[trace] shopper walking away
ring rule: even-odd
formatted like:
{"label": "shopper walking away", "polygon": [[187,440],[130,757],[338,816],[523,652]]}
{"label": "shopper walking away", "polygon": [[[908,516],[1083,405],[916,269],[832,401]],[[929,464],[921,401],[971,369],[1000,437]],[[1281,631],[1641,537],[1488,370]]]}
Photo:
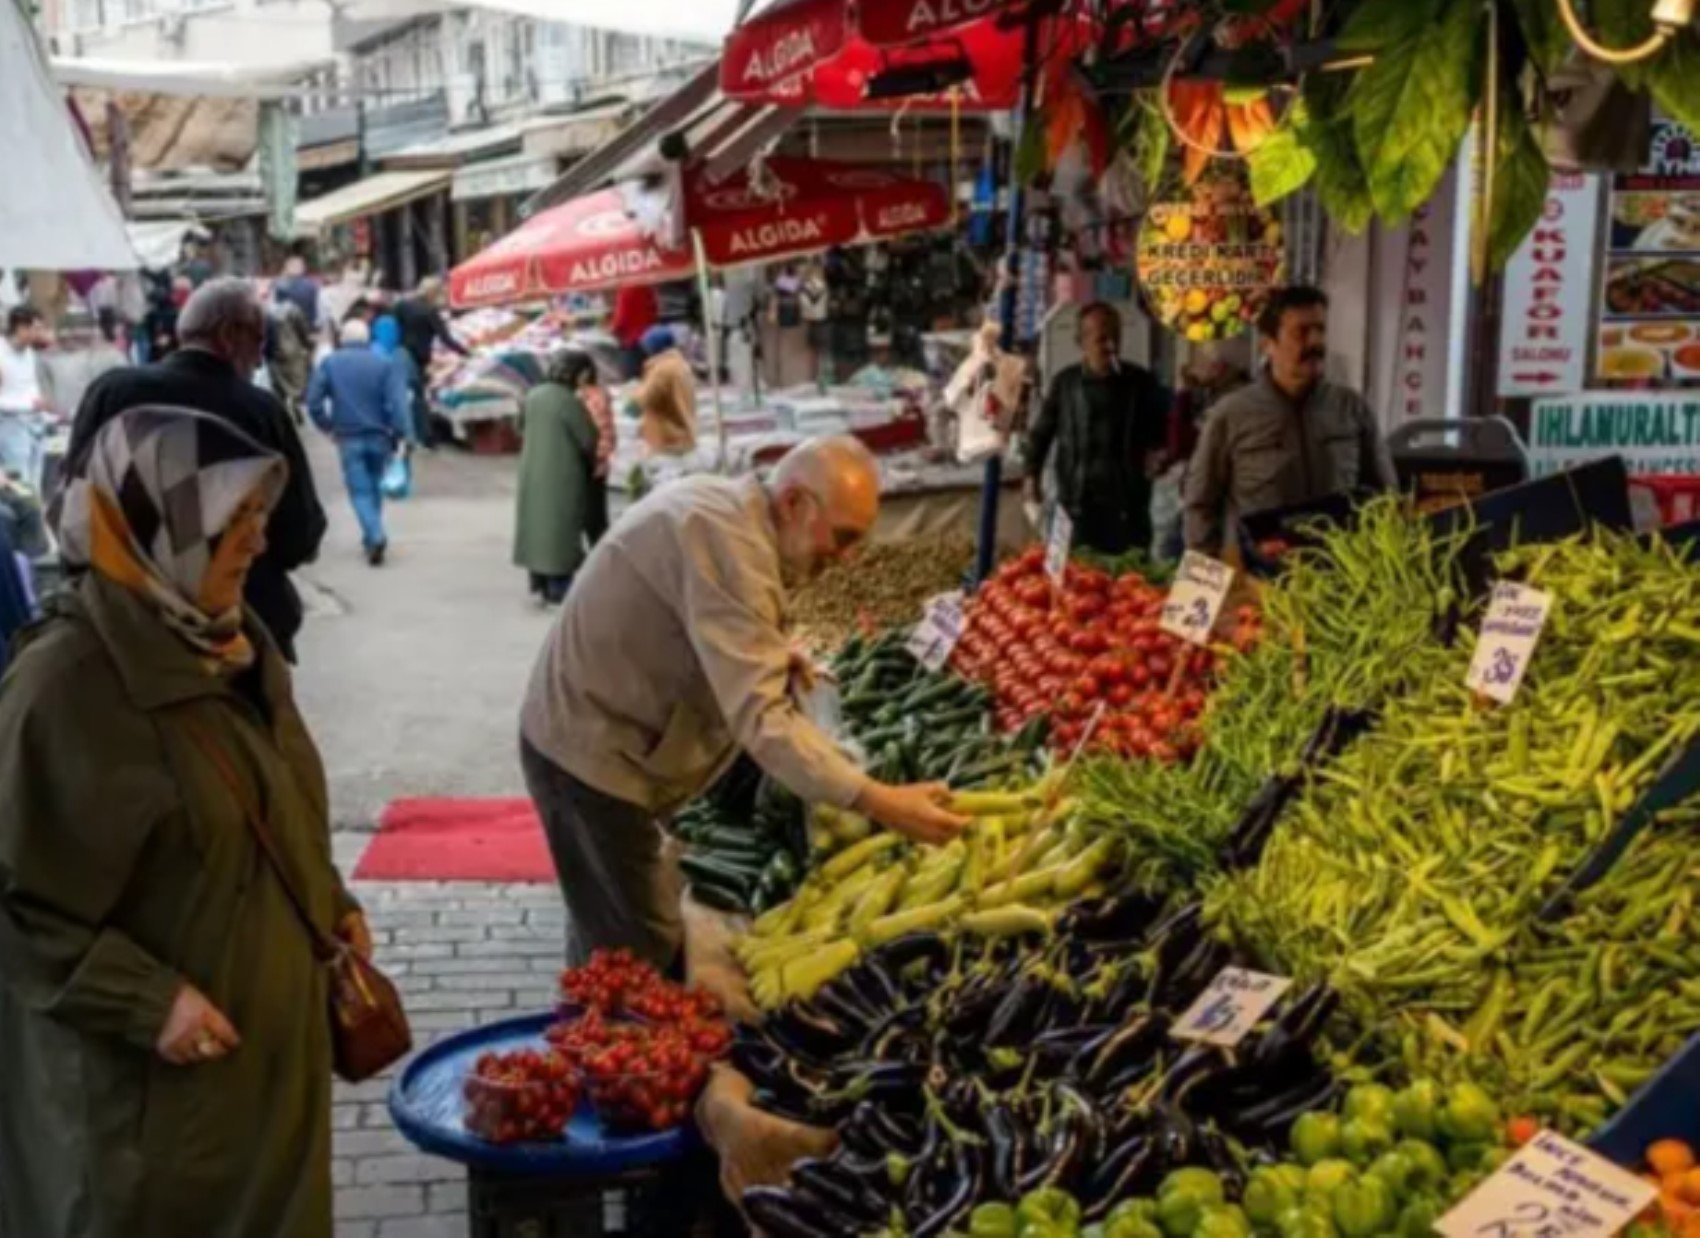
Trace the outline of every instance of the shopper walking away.
{"label": "shopper walking away", "polygon": [[670,328],[659,326],[650,328],[643,336],[642,347],[646,357],[641,381],[634,398],[639,411],[641,439],[650,452],[658,454],[684,455],[694,450],[697,438],[697,419],[695,393],[695,377]]}
{"label": "shopper walking away", "polygon": [[595,373],[593,361],[582,352],[564,351],[552,356],[544,380],[526,395],[523,412],[523,448],[518,477],[514,563],[528,572],[531,591],[544,605],[560,604],[586,555],[600,434],[582,396],[586,386],[594,383]]}
{"label": "shopper walking away", "polygon": [[659,304],[654,290],[650,285],[633,284],[621,286],[616,292],[608,329],[621,348],[625,379],[640,378],[647,355],[642,346],[644,335],[659,322]]}
{"label": "shopper walking away", "polygon": [[870,779],[798,710],[789,690],[808,665],[794,654],[783,626],[787,594],[851,552],[872,529],[879,507],[877,465],[858,440],[843,437],[810,440],[781,458],[769,482],[695,475],[659,488],[632,507],[586,559],[534,669],[522,713],[522,767],[545,827],[569,913],[568,959],[580,963],[593,948],[625,946],[660,966],[671,965],[680,945],[679,874],[664,858],[657,820],[710,786],[742,748],[779,781],[807,800],[851,807],[923,843],[944,842],[964,823],[944,807],[949,792],[940,784],[893,786]]}
{"label": "shopper walking away", "polygon": [[310,320],[295,301],[275,297],[268,311],[268,336],[269,350],[266,360],[274,392],[297,424],[304,422],[304,399],[313,364],[314,334]]}
{"label": "shopper walking away", "polygon": [[220,418],[183,409],[139,407],[106,420],[56,514],[56,531],[77,583],[49,601],[47,620],[22,634],[0,691],[0,776],[8,807],[0,817],[0,1068],[0,1232],[33,1238],[139,1238],[143,1235],[328,1238],[332,1231],[330,1165],[331,1049],[325,969],[219,769],[222,764],[264,814],[264,825],[319,926],[364,952],[371,948],[363,917],[331,864],[325,780],[319,757],[292,698],[289,674],[265,625],[241,608],[246,575],[265,547],[268,516],[287,488],[285,461]]}
{"label": "shopper walking away", "polygon": [[1148,370],[1120,360],[1121,319],[1109,303],[1098,302],[1082,308],[1077,325],[1082,363],[1062,369],[1054,378],[1040,412],[1028,434],[1026,457],[1028,498],[1043,503],[1045,467],[1054,455],[1054,489],[1049,497],[1072,519],[1074,544],[1112,555],[1152,549],[1151,480],[1158,470],[1167,434],[1169,396]]}
{"label": "shopper walking away", "polygon": [[1243,516],[1363,488],[1388,489],[1397,484],[1392,462],[1373,413],[1359,394],[1323,379],[1327,355],[1327,297],[1318,289],[1298,285],[1273,293],[1258,318],[1258,334],[1266,367],[1255,382],[1223,398],[1207,415],[1187,478],[1185,532],[1187,547],[1218,555],[1238,538],[1233,532]]}
{"label": "shopper walking away", "polygon": [[286,461],[287,480],[266,527],[266,547],[247,576],[246,601],[265,624],[287,660],[295,661],[295,639],[303,621],[303,607],[288,574],[316,559],[327,523],[296,428],[279,400],[247,381],[262,351],[265,314],[251,289],[240,279],[211,280],[191,297],[175,325],[183,346],[159,364],[118,369],[102,375],[85,391],[73,424],[65,467],[67,477],[81,476],[99,429],[127,408],[148,405],[176,406],[211,414]]}
{"label": "shopper walking away", "polygon": [[467,349],[452,333],[444,317],[442,306],[444,298],[442,281],[433,275],[420,281],[415,296],[401,299],[393,309],[401,330],[403,346],[414,361],[410,393],[413,405],[413,420],[418,429],[419,442],[429,449],[435,447],[435,436],[429,421],[429,407],[426,399],[434,344],[438,343],[463,357],[469,355]]}
{"label": "shopper walking away", "polygon": [[824,272],[820,263],[811,261],[806,268],[797,293],[811,359],[810,379],[824,387],[831,379],[830,297]]}
{"label": "shopper walking away", "polygon": [[51,343],[52,335],[40,311],[20,304],[7,311],[4,336],[0,338],[0,471],[34,489],[41,488],[41,436],[50,405],[44,384],[42,353]]}
{"label": "shopper walking away", "polygon": [[589,374],[581,377],[577,387],[579,397],[597,430],[596,456],[590,484],[590,498],[587,509],[585,531],[592,548],[607,531],[609,522],[608,481],[618,443],[617,430],[610,393],[602,386],[596,367],[592,364]]}
{"label": "shopper walking away", "polygon": [[285,260],[282,274],[272,287],[275,301],[294,305],[299,310],[309,327],[315,330],[320,318],[320,292],[318,283],[308,275],[305,260],[299,256],[291,256]]}
{"label": "shopper walking away", "polygon": [[390,460],[409,433],[410,413],[404,370],[372,350],[369,327],[357,318],[343,324],[339,348],[324,358],[314,374],[307,397],[308,412],[315,425],[336,438],[348,494],[361,530],[363,547],[369,563],[375,567],[384,563],[388,542],[382,519],[382,478]]}

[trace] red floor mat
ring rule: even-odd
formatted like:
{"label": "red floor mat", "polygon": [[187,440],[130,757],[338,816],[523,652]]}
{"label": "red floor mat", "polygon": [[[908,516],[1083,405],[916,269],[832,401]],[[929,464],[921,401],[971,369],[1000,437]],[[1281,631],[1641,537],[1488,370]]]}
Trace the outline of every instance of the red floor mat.
{"label": "red floor mat", "polygon": [[553,883],[555,872],[542,827],[530,800],[522,798],[417,798],[392,801],[383,811],[378,832],[359,860],[353,876],[358,880],[423,881],[491,881]]}

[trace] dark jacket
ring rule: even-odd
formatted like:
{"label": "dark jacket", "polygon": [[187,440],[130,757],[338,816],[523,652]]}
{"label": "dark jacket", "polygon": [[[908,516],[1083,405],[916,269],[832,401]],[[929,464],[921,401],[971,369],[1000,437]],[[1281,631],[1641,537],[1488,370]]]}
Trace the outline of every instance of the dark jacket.
{"label": "dark jacket", "polygon": [[[1029,477],[1040,478],[1054,450],[1055,458],[1055,500],[1074,520],[1076,544],[1115,555],[1131,549],[1149,549],[1151,539],[1149,457],[1166,445],[1170,397],[1149,371],[1124,362],[1110,374],[1095,380],[1077,364],[1058,372],[1027,438],[1026,465]],[[1089,397],[1088,384],[1097,385],[1098,401]],[[1102,456],[1095,445],[1110,444],[1108,457]],[[1096,424],[1100,418],[1112,419],[1107,425]]]}
{"label": "dark jacket", "polygon": [[422,374],[428,373],[432,354],[433,343],[440,340],[447,348],[466,356],[467,350],[449,331],[441,310],[430,303],[418,298],[402,299],[395,307],[394,314],[401,328],[403,346],[416,362]]}
{"label": "dark jacket", "polygon": [[106,422],[128,408],[151,404],[185,407],[217,416],[286,460],[289,473],[287,485],[267,525],[267,549],[251,568],[245,592],[246,602],[264,622],[288,660],[295,661],[294,639],[302,624],[302,604],[287,574],[314,560],[326,530],[326,519],[302,445],[288,414],[276,398],[250,382],[225,361],[203,350],[191,348],[177,352],[157,365],[116,369],[101,376],[85,392],[73,425],[65,466],[68,476],[81,475],[94,435]]}
{"label": "dark jacket", "polygon": [[310,330],[317,327],[319,319],[319,289],[317,284],[308,276],[283,276],[273,284],[273,295],[276,300],[290,302],[302,311]]}
{"label": "dark jacket", "polygon": [[407,371],[399,358],[382,355],[363,345],[347,345],[325,357],[314,372],[306,397],[307,412],[317,426],[339,438],[370,435],[399,440],[408,437],[410,417]]}

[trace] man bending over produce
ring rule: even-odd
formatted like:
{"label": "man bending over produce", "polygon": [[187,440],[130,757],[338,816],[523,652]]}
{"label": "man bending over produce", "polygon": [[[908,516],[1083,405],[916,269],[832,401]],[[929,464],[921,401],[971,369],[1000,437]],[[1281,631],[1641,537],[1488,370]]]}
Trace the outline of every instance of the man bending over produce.
{"label": "man bending over produce", "polygon": [[813,578],[862,543],[879,513],[878,474],[872,455],[854,438],[827,438],[801,444],[780,460],[768,482],[697,475],[660,488],[628,511],[588,556],[534,668],[521,716],[521,760],[529,790],[543,821],[569,914],[568,962],[582,964],[594,948],[624,946],[665,968],[682,945],[677,868],[665,860],[657,820],[708,788],[742,747],[776,780],[805,799],[851,808],[920,842],[946,842],[965,822],[944,807],[949,794],[944,784],[888,785],[869,778],[799,711],[788,689],[803,669],[784,631],[787,591]]}

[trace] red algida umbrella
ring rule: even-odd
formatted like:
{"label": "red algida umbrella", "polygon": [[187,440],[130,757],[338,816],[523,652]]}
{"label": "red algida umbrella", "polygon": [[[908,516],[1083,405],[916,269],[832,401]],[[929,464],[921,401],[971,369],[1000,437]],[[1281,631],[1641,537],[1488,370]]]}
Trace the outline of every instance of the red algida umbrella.
{"label": "red algida umbrella", "polygon": [[683,176],[684,237],[676,244],[647,230],[628,210],[627,197],[619,188],[604,190],[544,211],[450,273],[450,301],[457,308],[509,303],[565,293],[597,291],[631,283],[662,282],[691,276],[695,265],[688,232],[699,231],[708,263],[717,268],[765,262],[947,225],[950,216],[948,192],[938,183],[899,176],[882,168],[777,157],[764,162],[759,176],[743,171],[720,183],[710,182],[700,168],[688,169]]}

